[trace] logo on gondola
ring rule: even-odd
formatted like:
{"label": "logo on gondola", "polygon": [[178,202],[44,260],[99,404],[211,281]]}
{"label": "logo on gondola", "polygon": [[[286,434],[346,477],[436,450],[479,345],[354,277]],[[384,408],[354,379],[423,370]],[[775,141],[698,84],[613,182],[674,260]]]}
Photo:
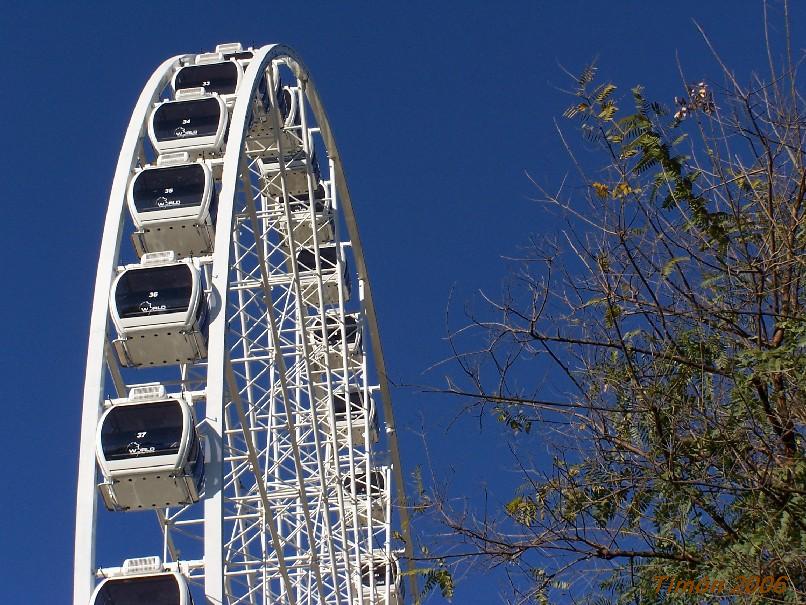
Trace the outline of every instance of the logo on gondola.
{"label": "logo on gondola", "polygon": [[156,198],[155,202],[157,207],[177,206],[181,205],[181,200],[170,200],[164,196],[159,196],[161,197]]}
{"label": "logo on gondola", "polygon": [[146,447],[141,446],[138,442],[134,441],[127,445],[127,450],[130,455],[138,455],[154,453],[156,448],[154,446]]}
{"label": "logo on gondola", "polygon": [[162,312],[167,310],[167,305],[164,304],[160,305],[155,305],[149,301],[143,301],[139,306],[140,312],[147,314]]}
{"label": "logo on gondola", "polygon": [[194,136],[198,135],[198,129],[188,130],[181,126],[175,129],[175,136],[179,138],[183,138],[189,136]]}

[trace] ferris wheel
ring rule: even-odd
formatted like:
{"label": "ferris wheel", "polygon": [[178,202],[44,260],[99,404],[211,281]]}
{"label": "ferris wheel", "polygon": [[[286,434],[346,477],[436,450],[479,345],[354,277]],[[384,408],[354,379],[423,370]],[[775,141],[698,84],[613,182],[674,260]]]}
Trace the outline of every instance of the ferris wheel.
{"label": "ferris wheel", "polygon": [[[93,300],[83,404],[76,517],[73,605],[276,605],[403,605],[406,561],[412,552],[393,414],[369,280],[341,162],[323,107],[307,70],[294,51],[280,44],[246,49],[239,44],[221,44],[213,52],[169,58],[151,76],[137,101],[123,142],[109,198]],[[107,561],[104,546],[150,543],[152,548]],[[406,581],[412,595],[417,587],[411,575]]]}

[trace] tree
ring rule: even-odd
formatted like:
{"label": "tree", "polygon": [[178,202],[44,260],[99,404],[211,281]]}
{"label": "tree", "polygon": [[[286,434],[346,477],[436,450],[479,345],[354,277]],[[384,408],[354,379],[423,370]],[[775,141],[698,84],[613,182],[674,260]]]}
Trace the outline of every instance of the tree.
{"label": "tree", "polygon": [[[806,602],[806,262],[806,187],[804,102],[787,37],[786,62],[780,69],[771,59],[769,77],[743,84],[721,63],[727,86],[717,95],[707,83],[687,84],[675,112],[649,100],[638,85],[625,100],[635,107],[626,111],[614,83],[598,82],[592,66],[577,78],[574,103],[565,113],[594,149],[595,160],[584,159],[562,138],[578,174],[577,188],[567,184],[556,194],[540,189],[544,202],[562,212],[569,225],[555,245],[534,241],[500,301],[487,300],[489,313],[450,333],[457,371],[448,381],[447,391],[492,412],[512,429],[551,443],[553,461],[547,466],[522,460],[523,485],[499,515],[473,516],[432,495],[420,503],[436,512],[457,538],[491,563],[508,566],[518,602],[545,602],[566,589],[577,598],[605,603],[724,602],[724,595],[737,588],[748,602]],[[562,397],[541,397],[541,385],[528,384],[529,368],[545,359],[562,375]],[[483,351],[474,353],[463,344],[469,333],[484,339]]]}

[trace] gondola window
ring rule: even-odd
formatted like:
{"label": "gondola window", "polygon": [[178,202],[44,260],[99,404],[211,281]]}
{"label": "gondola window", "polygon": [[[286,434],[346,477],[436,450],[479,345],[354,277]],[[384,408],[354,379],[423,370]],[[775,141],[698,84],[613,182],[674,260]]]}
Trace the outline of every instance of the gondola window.
{"label": "gondola window", "polygon": [[104,456],[108,461],[132,458],[175,454],[179,451],[183,430],[183,416],[181,407],[177,402],[170,401],[141,405],[117,406],[107,416],[102,427],[101,440]]}
{"label": "gondola window", "polygon": [[97,596],[94,605],[180,605],[180,589],[176,580],[170,575],[125,579],[106,582]]}
{"label": "gondola window", "polygon": [[195,137],[214,136],[218,131],[220,115],[220,107],[216,98],[212,97],[198,100],[166,103],[157,108],[154,118],[154,133],[158,141],[167,141]]}
{"label": "gondola window", "polygon": [[134,184],[132,193],[134,204],[138,212],[149,212],[191,206],[197,206],[201,204],[205,189],[205,173],[201,165],[197,164],[147,170],[139,174]]}
{"label": "gondola window", "polygon": [[115,294],[115,301],[120,319],[126,318],[179,312],[188,310],[192,293],[192,276],[190,268],[185,264],[143,269],[136,269],[125,272],[118,283]]}

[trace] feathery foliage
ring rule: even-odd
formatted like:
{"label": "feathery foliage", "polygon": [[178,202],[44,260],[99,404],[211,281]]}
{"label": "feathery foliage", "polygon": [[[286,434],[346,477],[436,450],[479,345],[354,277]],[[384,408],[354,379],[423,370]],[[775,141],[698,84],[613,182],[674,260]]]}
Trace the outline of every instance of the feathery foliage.
{"label": "feathery foliage", "polygon": [[[707,112],[692,110],[686,119],[673,118],[638,85],[624,98],[612,82],[598,83],[594,66],[579,75],[574,102],[564,113],[594,150],[591,162],[576,161],[582,184],[567,198],[545,193],[545,202],[564,213],[573,229],[563,243],[535,245],[501,302],[492,303],[492,319],[471,318],[489,348],[479,354],[456,353],[459,375],[450,379],[448,391],[494,409],[496,417],[521,436],[523,485],[499,514],[458,514],[437,497],[428,502],[463,545],[471,544],[492,563],[507,566],[519,602],[547,603],[556,594],[568,593],[585,603],[724,603],[720,588],[686,591],[704,579],[725,581],[728,591],[744,577],[772,577],[777,583],[733,598],[748,602],[806,602],[806,202],[806,114],[796,71],[787,69],[743,87],[726,71],[729,88]],[[563,397],[540,397],[546,385],[529,385],[530,368],[546,360],[562,376],[551,387]],[[549,445],[553,461],[528,460],[529,439]],[[663,577],[682,583],[680,591],[657,587]],[[596,167],[594,179],[587,176],[589,164]]]}

